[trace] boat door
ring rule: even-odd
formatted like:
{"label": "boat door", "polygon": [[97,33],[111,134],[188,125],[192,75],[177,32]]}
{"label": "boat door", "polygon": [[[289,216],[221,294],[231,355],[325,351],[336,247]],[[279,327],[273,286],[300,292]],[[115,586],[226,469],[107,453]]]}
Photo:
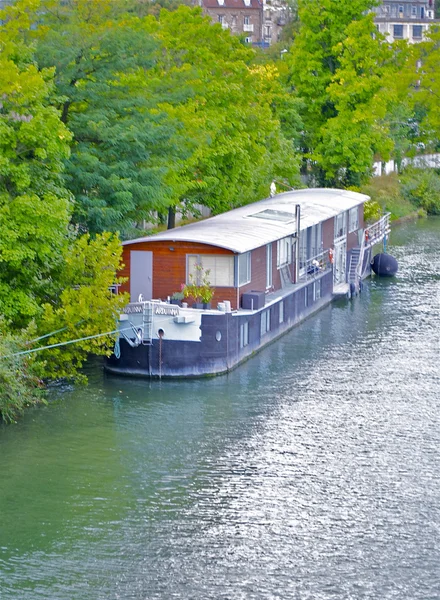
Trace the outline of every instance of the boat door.
{"label": "boat door", "polygon": [[150,251],[130,251],[130,302],[138,302],[141,295],[143,300],[152,300],[153,253]]}
{"label": "boat door", "polygon": [[334,244],[334,283],[335,285],[343,283],[346,283],[346,264],[347,260],[346,253],[347,255],[346,246],[347,248],[346,240]]}

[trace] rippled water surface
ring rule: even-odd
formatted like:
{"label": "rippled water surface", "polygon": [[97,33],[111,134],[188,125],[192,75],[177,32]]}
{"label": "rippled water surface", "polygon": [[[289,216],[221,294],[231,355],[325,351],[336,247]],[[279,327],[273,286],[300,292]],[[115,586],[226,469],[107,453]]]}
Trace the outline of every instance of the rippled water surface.
{"label": "rippled water surface", "polygon": [[105,378],[100,369],[93,369],[89,388],[53,390],[50,406],[30,411],[18,425],[0,429],[0,596],[2,600],[187,599],[398,599],[419,600],[440,599],[440,220],[433,219],[403,226],[393,232],[391,252],[399,261],[400,271],[394,280],[369,280],[360,298],[331,305],[229,375],[207,381],[152,382]]}

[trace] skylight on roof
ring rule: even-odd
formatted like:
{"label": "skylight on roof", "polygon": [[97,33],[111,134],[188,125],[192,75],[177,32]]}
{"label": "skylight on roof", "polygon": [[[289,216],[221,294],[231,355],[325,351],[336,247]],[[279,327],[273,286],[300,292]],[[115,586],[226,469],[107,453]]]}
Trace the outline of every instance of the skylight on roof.
{"label": "skylight on roof", "polygon": [[257,218],[288,223],[288,222],[292,222],[296,219],[294,214],[282,211],[270,209],[265,210],[248,216]]}

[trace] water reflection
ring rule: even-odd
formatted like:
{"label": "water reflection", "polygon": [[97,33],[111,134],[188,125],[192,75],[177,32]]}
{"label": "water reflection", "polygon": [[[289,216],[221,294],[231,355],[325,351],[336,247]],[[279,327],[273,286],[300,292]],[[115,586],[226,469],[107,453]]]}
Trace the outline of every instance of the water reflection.
{"label": "water reflection", "polygon": [[281,598],[317,599],[400,598],[423,599],[440,597],[440,542],[439,409],[440,253],[438,249],[440,222],[433,220],[405,226],[393,235],[394,251],[401,269],[394,280],[372,280],[354,303],[341,302],[324,310],[229,375],[214,379],[168,382],[108,378],[95,369],[90,388],[67,391],[49,407],[30,412],[20,424],[0,432],[3,471],[0,492],[0,582],[3,599],[44,599]]}

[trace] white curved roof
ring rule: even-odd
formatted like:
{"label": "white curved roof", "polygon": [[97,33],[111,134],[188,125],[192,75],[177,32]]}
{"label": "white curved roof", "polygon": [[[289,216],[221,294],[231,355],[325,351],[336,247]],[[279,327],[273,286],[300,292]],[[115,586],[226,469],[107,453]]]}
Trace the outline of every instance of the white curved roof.
{"label": "white curved roof", "polygon": [[345,190],[323,188],[291,191],[254,203],[230,211],[213,217],[152,235],[123,242],[123,245],[130,245],[142,242],[166,241],[171,243],[178,242],[190,242],[213,245],[227,249],[237,253],[243,253],[296,233],[295,211],[296,205],[300,205],[300,231],[363,203],[370,198],[363,194]]}

